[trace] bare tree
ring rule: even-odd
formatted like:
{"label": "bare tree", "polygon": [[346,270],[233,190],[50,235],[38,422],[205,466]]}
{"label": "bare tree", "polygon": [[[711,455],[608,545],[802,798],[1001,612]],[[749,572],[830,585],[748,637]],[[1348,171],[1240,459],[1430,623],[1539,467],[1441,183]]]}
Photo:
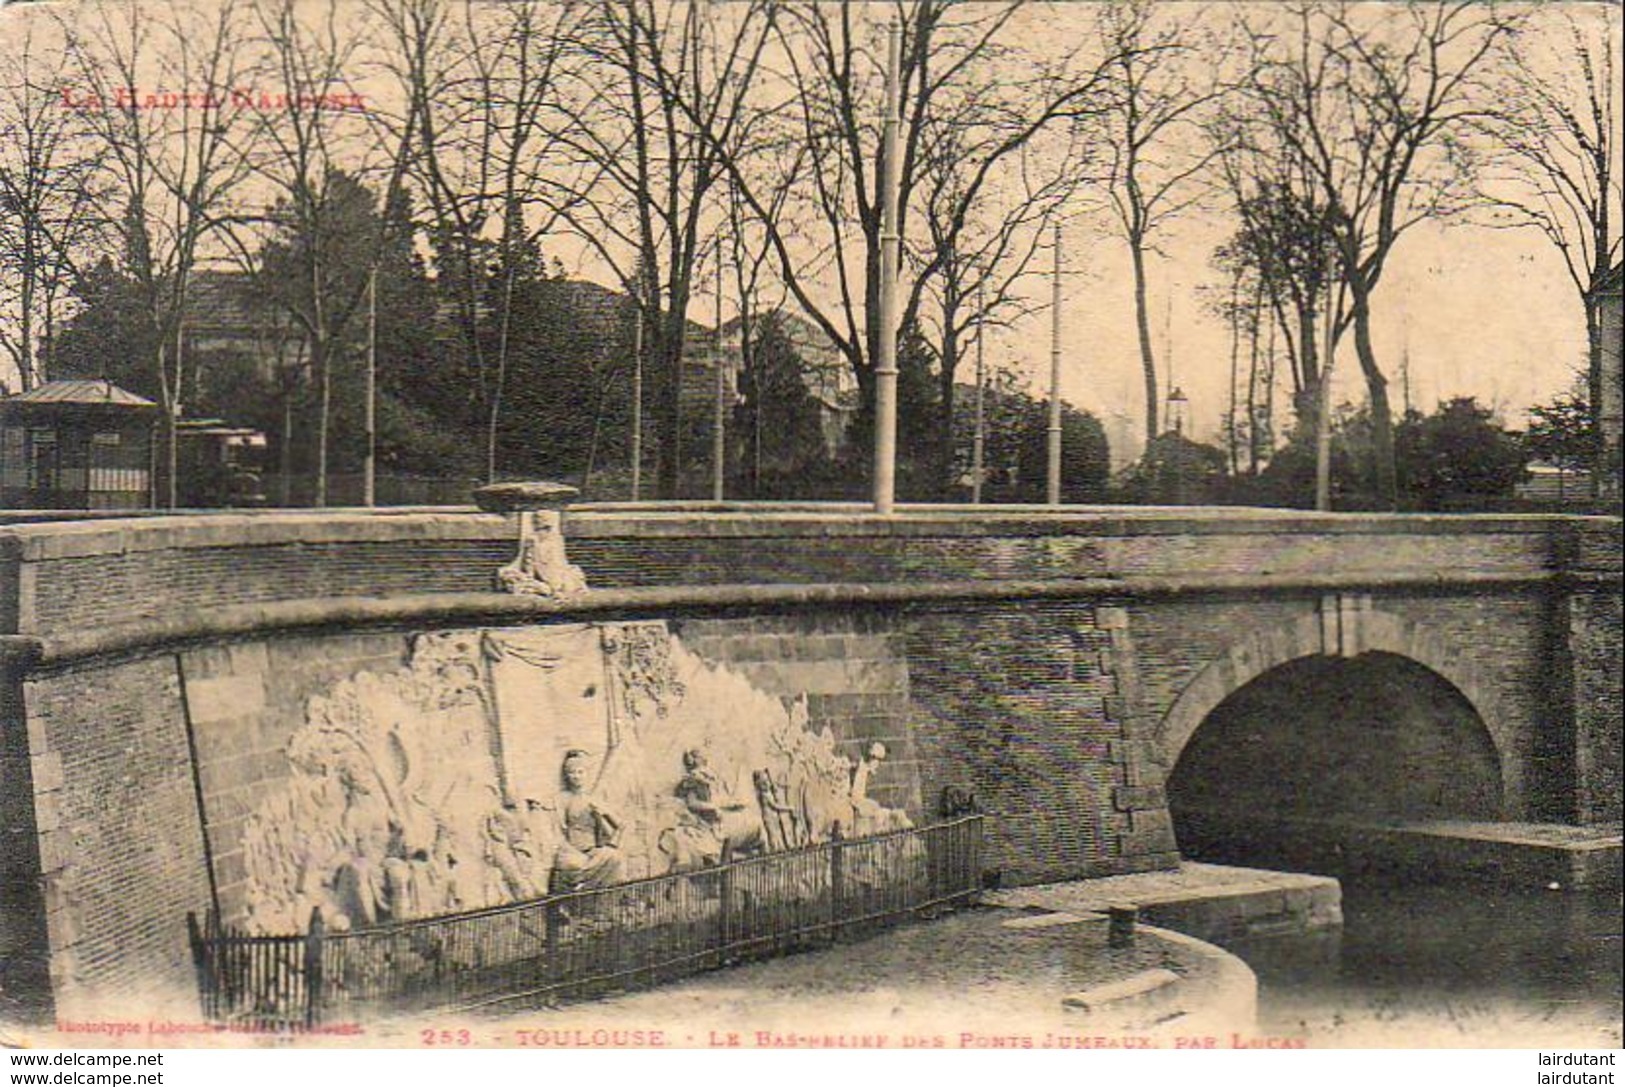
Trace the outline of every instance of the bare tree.
{"label": "bare tree", "polygon": [[9,300],[0,315],[0,338],[24,391],[49,377],[52,370],[48,356],[64,295],[79,269],[79,261],[104,227],[94,199],[98,163],[77,115],[49,74],[55,76],[53,51],[39,42],[44,29],[29,16],[19,16],[20,39],[0,57],[0,282]]}
{"label": "bare tree", "polygon": [[[239,214],[236,218],[271,224],[276,235],[258,255],[275,259],[274,280],[264,293],[299,329],[316,391],[314,505],[327,506],[334,376],[348,350],[353,350],[368,285],[368,273],[381,243],[378,229],[365,236],[371,194],[357,180],[379,156],[375,127],[364,118],[365,98],[356,87],[358,45],[367,35],[355,12],[331,0],[313,5],[292,0],[252,0],[258,91],[241,104],[250,124],[236,133],[239,152],[274,203],[264,215]],[[400,184],[402,152],[396,152],[392,184]]]}
{"label": "bare tree", "polygon": [[1227,186],[1232,212],[1238,222],[1236,233],[1218,250],[1221,263],[1243,271],[1259,304],[1266,307],[1287,347],[1295,416],[1300,433],[1312,433],[1319,398],[1321,319],[1331,319],[1334,284],[1331,274],[1333,244],[1323,204],[1316,204],[1314,191],[1296,171],[1292,157],[1276,148],[1261,148],[1241,140],[1225,139],[1219,161]]}
{"label": "bare tree", "polygon": [[[737,189],[728,189],[728,257],[733,269],[735,294],[739,305],[737,329],[741,380],[751,383],[744,395],[746,421],[741,458],[750,498],[761,497],[763,485],[763,443],[765,384],[758,361],[759,326],[763,315],[781,313],[787,299],[782,284],[771,281],[768,274],[772,249],[765,230],[751,218]],[[772,195],[767,219],[778,222],[790,190],[782,188]]]}
{"label": "bare tree", "polygon": [[[1540,230],[1558,253],[1584,308],[1589,345],[1587,386],[1591,404],[1600,405],[1603,361],[1600,313],[1589,300],[1600,281],[1620,258],[1622,213],[1620,75],[1616,53],[1620,31],[1620,8],[1608,4],[1546,12],[1529,30],[1512,38],[1505,54],[1505,73],[1494,83],[1498,108],[1479,125],[1494,150],[1480,190],[1497,224]],[[1593,458],[1592,486],[1603,489],[1610,470],[1607,449],[1599,442]]]}
{"label": "bare tree", "polygon": [[571,189],[557,208],[572,232],[615,274],[642,311],[645,352],[657,399],[657,493],[662,497],[677,496],[682,464],[682,375],[690,303],[696,291],[696,274],[708,250],[716,252],[727,214],[722,187],[728,162],[744,158],[767,114],[748,106],[772,32],[774,7],[754,2],[714,13],[709,2],[672,3],[661,0],[617,0],[595,6],[578,27],[573,42],[587,60],[576,74],[557,133],[575,160],[585,166],[585,182]]}
{"label": "bare tree", "polygon": [[80,116],[97,149],[101,214],[122,246],[125,269],[135,282],[154,347],[153,372],[164,417],[165,505],[176,505],[177,430],[186,386],[181,340],[189,283],[207,238],[216,233],[234,187],[247,175],[250,167],[231,141],[234,90],[247,66],[241,12],[235,0],[163,5],[92,0],[55,11],[65,42],[65,69],[76,82]]}
{"label": "bare tree", "polygon": [[[914,307],[933,342],[938,363],[934,463],[939,485],[951,486],[957,380],[964,347],[978,327],[1006,327],[1037,309],[1033,294],[1027,289],[1053,224],[1063,218],[1085,180],[1085,140],[1080,126],[1070,124],[1041,154],[998,154],[998,142],[1019,134],[984,116],[979,123],[966,123],[976,111],[967,109],[942,124],[925,159],[921,216],[924,220],[924,242],[912,254],[918,273],[911,289],[923,298]],[[967,163],[987,168],[967,172]]]}
{"label": "bare tree", "polygon": [[[903,34],[898,228],[904,239],[919,235],[918,216],[925,212],[934,220],[932,241],[917,243],[899,327],[921,328],[921,306],[931,289],[939,303],[945,297],[939,277],[951,263],[953,316],[945,326],[963,335],[965,298],[974,288],[973,266],[1007,279],[1021,263],[1040,209],[1060,200],[1047,175],[1016,198],[1008,221],[1000,187],[1011,164],[1043,134],[1098,111],[1106,83],[1103,65],[1086,63],[1080,49],[1056,53],[1018,49],[1026,16],[1022,3],[964,6],[921,0],[895,6]],[[788,292],[849,362],[867,405],[871,405],[880,328],[870,317],[879,311],[881,239],[880,86],[883,27],[861,5],[789,4],[780,17],[776,55],[784,58],[771,115],[779,154],[727,162],[730,179],[765,230]],[[785,189],[795,190],[783,213],[771,213],[769,195]]]}
{"label": "bare tree", "polygon": [[1170,224],[1208,194],[1207,168],[1219,149],[1202,137],[1205,114],[1224,92],[1214,55],[1198,56],[1194,19],[1150,0],[1123,0],[1106,5],[1101,14],[1101,38],[1111,62],[1115,93],[1105,132],[1111,155],[1106,181],[1114,222],[1128,246],[1132,264],[1137,332],[1142,366],[1147,444],[1158,436],[1160,394],[1149,318],[1146,258]]}
{"label": "bare tree", "polygon": [[595,183],[597,169],[570,154],[563,139],[561,84],[577,58],[570,42],[580,18],[575,8],[526,0],[504,5],[430,0],[392,0],[381,5],[391,31],[394,67],[407,105],[406,132],[415,134],[410,157],[413,175],[431,216],[429,232],[444,283],[453,301],[475,407],[483,422],[486,477],[494,481],[499,471],[499,435],[512,346],[516,289],[522,279],[538,273],[539,244]]}
{"label": "bare tree", "polygon": [[1397,501],[1392,416],[1385,378],[1371,336],[1375,294],[1397,242],[1416,225],[1462,209],[1473,178],[1462,141],[1466,130],[1484,116],[1488,99],[1480,82],[1488,60],[1511,25],[1492,8],[1470,0],[1366,8],[1352,3],[1299,4],[1248,28],[1257,57],[1244,88],[1255,124],[1266,131],[1260,145],[1276,147],[1307,178],[1316,201],[1324,206],[1339,280],[1347,293],[1335,316],[1337,332],[1351,329],[1370,403],[1378,499],[1391,508]]}

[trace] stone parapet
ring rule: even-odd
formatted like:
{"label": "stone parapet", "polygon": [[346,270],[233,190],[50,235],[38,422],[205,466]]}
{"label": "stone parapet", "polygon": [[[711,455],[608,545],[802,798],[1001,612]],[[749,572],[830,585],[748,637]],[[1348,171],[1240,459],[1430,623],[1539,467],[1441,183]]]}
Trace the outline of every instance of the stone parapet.
{"label": "stone parapet", "polygon": [[[1320,515],[1256,510],[1095,509],[1046,513],[1021,507],[992,513],[966,507],[924,507],[881,518],[854,507],[725,507],[704,511],[654,504],[647,507],[576,507],[562,518],[570,555],[596,589],[834,583],[929,585],[942,582],[1185,578],[1193,590],[1238,590],[1321,579],[1451,585],[1573,575],[1618,591],[1618,520],[1537,516]],[[213,609],[297,600],[486,592],[496,568],[511,558],[516,516],[440,508],[436,510],[231,513],[19,524],[0,528],[0,632],[43,635],[169,617],[179,608]]]}

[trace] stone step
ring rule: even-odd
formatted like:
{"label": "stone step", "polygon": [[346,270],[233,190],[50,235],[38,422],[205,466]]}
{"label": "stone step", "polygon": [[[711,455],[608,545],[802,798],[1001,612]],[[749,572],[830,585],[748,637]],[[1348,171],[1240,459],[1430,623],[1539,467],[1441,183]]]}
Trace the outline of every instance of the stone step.
{"label": "stone step", "polygon": [[1185,862],[1176,869],[990,892],[983,897],[988,904],[1021,908],[1045,908],[1063,915],[1104,914],[1109,906],[1126,905],[1137,907],[1141,921],[1206,940],[1222,941],[1262,935],[1305,933],[1336,929],[1342,925],[1340,884],[1331,877]]}
{"label": "stone step", "polygon": [[1620,824],[1584,826],[1550,823],[1450,820],[1375,820],[1352,817],[1317,818],[1294,816],[1264,818],[1201,811],[1187,822],[1185,835],[1202,853],[1247,862],[1258,860],[1358,878],[1377,873],[1401,877],[1424,877],[1430,882],[1467,882],[1566,890],[1607,890],[1621,887],[1621,829]]}
{"label": "stone step", "polygon": [[1402,868],[1546,887],[1553,890],[1607,890],[1621,887],[1622,835],[1619,827],[1581,827],[1553,824],[1431,821],[1357,828],[1344,847]]}

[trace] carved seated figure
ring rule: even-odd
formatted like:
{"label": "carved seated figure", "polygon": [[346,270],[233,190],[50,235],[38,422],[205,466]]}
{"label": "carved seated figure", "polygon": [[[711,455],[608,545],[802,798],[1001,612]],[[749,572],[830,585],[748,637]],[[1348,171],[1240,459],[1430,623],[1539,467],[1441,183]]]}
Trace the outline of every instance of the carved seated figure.
{"label": "carved seated figure", "polygon": [[659,849],[668,856],[669,871],[688,871],[718,864],[726,854],[731,856],[759,850],[762,843],[762,823],[746,804],[730,800],[701,751],[693,748],[683,754],[684,775],[675,788],[674,795],[682,804],[676,825],[663,831],[659,839]]}
{"label": "carved seated figure", "polygon": [[884,744],[877,741],[870,745],[865,755],[853,768],[851,778],[850,801],[852,809],[852,835],[857,836],[873,835],[895,830],[909,829],[913,824],[903,811],[884,807],[867,796],[869,782],[889,753]]}
{"label": "carved seated figure", "polygon": [[580,568],[568,562],[558,512],[549,510],[525,510],[520,513],[520,543],[516,559],[499,569],[497,577],[498,588],[511,593],[552,597],[573,595],[586,590],[585,578]]}
{"label": "carved seated figure", "polygon": [[555,893],[601,888],[621,882],[623,866],[619,845],[621,826],[617,819],[597,804],[588,788],[588,754],[582,750],[566,753],[561,769],[563,792],[557,812],[560,839],[554,857],[549,890]]}

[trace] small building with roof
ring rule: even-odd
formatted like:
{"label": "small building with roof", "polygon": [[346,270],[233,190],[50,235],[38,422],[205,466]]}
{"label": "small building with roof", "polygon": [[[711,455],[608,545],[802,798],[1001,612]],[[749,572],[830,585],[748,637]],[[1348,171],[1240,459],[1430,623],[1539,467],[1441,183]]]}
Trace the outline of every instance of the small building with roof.
{"label": "small building with roof", "polygon": [[157,404],[102,379],[54,380],[0,400],[0,506],[10,509],[126,510],[150,507],[152,498],[153,432],[161,414]]}

